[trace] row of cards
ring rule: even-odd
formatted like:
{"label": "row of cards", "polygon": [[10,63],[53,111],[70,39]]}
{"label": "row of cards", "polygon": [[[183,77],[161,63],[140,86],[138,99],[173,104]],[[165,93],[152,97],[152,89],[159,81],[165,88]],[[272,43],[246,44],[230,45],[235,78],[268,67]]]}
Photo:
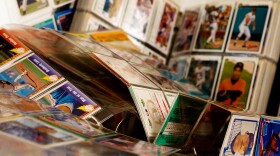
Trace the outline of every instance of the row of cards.
{"label": "row of cards", "polygon": [[220,155],[226,156],[235,155],[241,155],[272,156],[272,155],[276,156],[280,155],[279,146],[280,148],[280,122],[279,118],[275,118],[266,116],[261,117],[261,120],[257,117],[233,116],[230,122],[223,145],[221,149]]}
{"label": "row of cards", "polygon": [[[72,84],[64,79],[61,74],[56,71],[44,61],[37,55],[29,52],[31,51],[17,40],[8,34],[6,30],[1,29],[1,44],[1,64],[0,77],[1,89],[15,93],[41,102],[47,105],[52,106],[65,111],[66,112],[74,114],[78,116],[84,117],[91,113],[96,112],[100,108],[98,104],[89,98],[77,88]],[[25,53],[30,55],[26,56]]]}
{"label": "row of cards", "polygon": [[[90,123],[76,116],[46,107],[34,101],[9,93],[1,93],[0,114],[0,138],[8,138],[5,143],[1,143],[1,147],[7,144],[13,144],[13,142],[18,142],[22,144],[27,144],[30,146],[49,150],[55,153],[68,152],[64,150],[69,148],[70,144],[91,144],[92,152],[96,145],[104,150],[112,148],[116,150],[117,153],[123,151],[130,153],[140,155],[154,155],[161,154],[165,155],[178,151],[177,149],[169,147],[159,146],[132,138],[124,135],[114,133],[114,132]],[[90,150],[88,146],[79,148],[80,152],[85,149]],[[18,150],[13,149],[4,153],[12,153]],[[86,139],[88,142],[80,142]]]}
{"label": "row of cards", "polygon": [[[253,2],[243,1],[238,3],[232,2],[221,2],[214,4],[205,4],[202,8],[195,10],[189,10],[185,11],[179,30],[177,34],[172,52],[174,54],[178,54],[184,52],[194,51],[201,52],[226,52],[258,54],[262,52],[272,7],[273,3],[272,1],[255,1]],[[171,46],[171,42],[178,12],[179,12],[179,7],[169,1],[157,1],[143,0],[145,1],[134,0],[126,2],[125,0],[113,1],[115,2],[99,1],[91,3],[93,7],[89,10],[97,14],[100,18],[104,19],[114,25],[122,28],[131,35],[144,42],[146,42],[162,52],[163,54],[168,55]],[[84,5],[86,5],[81,3],[78,8],[83,9]]]}

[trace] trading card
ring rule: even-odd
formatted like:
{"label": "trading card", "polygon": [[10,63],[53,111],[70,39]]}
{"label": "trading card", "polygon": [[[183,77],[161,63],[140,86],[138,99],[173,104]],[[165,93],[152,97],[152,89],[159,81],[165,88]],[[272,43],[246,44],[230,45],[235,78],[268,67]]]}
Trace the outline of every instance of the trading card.
{"label": "trading card", "polygon": [[228,33],[230,26],[234,8],[234,3],[232,2],[227,2],[223,3],[221,2],[217,4],[206,4],[202,9],[202,13],[199,26],[198,32],[195,40],[195,44],[193,50],[194,51],[216,52],[222,52],[224,51]]}
{"label": "trading card", "polygon": [[5,121],[1,121],[0,124],[0,132],[7,135],[20,140],[24,140],[40,147],[48,147],[55,146],[63,144],[67,144],[75,142],[82,140],[66,132],[60,130],[44,123],[38,121],[32,118],[26,117],[22,117],[24,118],[16,118],[11,120]]}
{"label": "trading card", "polygon": [[70,27],[72,20],[74,12],[73,8],[70,8],[70,9],[55,13],[55,18],[57,26],[57,29],[61,31],[69,31],[70,29]]}
{"label": "trading card", "polygon": [[139,113],[148,139],[151,140],[156,136],[160,129],[168,113],[170,108],[166,100],[162,91],[158,90],[151,89],[139,87],[132,86],[130,89],[133,98],[137,109]]}
{"label": "trading card", "polygon": [[40,10],[48,6],[48,0],[17,0],[19,10],[21,15],[23,16]]}
{"label": "trading card", "polygon": [[71,83],[66,81],[55,88],[54,88],[50,90],[44,95],[35,99],[38,101],[42,103],[43,104],[51,106],[61,110],[64,112],[69,113],[82,117],[84,117],[93,113],[98,110],[100,108],[98,104],[97,104],[88,97],[72,84]]}
{"label": "trading card", "polygon": [[144,86],[155,88],[158,88],[153,82],[148,79],[137,70],[131,65],[127,62],[123,60],[122,60],[107,56],[98,54],[95,54],[98,58],[102,60],[106,65],[110,67],[110,70],[112,70],[114,74],[118,74],[119,75],[124,79],[127,84],[132,84]]}
{"label": "trading card", "polygon": [[160,145],[172,146],[181,147],[185,144],[191,132],[201,115],[207,104],[207,102],[200,99],[198,99],[188,96],[183,95],[179,95],[173,105],[165,121],[164,121],[154,142],[155,144]]}
{"label": "trading card", "polygon": [[0,66],[2,66],[12,60],[19,59],[19,58],[24,56],[31,52],[30,51],[30,50],[15,38],[8,33],[6,29],[0,28]]}
{"label": "trading card", "polygon": [[188,10],[184,12],[184,14],[181,25],[178,32],[174,43],[175,43],[172,51],[172,55],[175,55],[191,51],[193,40],[198,24],[199,18],[199,12],[197,11],[190,11]]}
{"label": "trading card", "polygon": [[127,32],[138,39],[144,41],[146,41],[147,35],[150,29],[152,16],[153,16],[154,8],[156,1],[154,0],[129,0],[127,5],[128,5],[126,9],[122,25],[122,28]]}
{"label": "trading card", "polygon": [[258,135],[258,137],[256,147],[255,156],[280,156],[280,118],[274,117],[263,116],[261,119],[260,124]]}
{"label": "trading card", "polygon": [[48,107],[36,102],[25,97],[20,96],[16,94],[10,93],[0,93],[0,105],[2,105],[11,109],[27,115],[40,113],[45,112],[58,112],[58,110],[52,109],[51,109]]}
{"label": "trading card", "polygon": [[244,109],[248,109],[249,107],[250,99],[255,78],[256,71],[258,62],[258,59],[254,57],[224,57],[221,69],[221,71],[218,85],[217,86],[216,95],[215,100],[225,104],[237,107]]}
{"label": "trading card", "polygon": [[32,55],[18,63],[13,65],[9,68],[4,71],[0,72],[0,80],[1,88],[5,89],[23,96],[26,96],[31,98],[36,95],[64,79],[61,75],[52,68],[40,58],[35,54],[32,54]]}
{"label": "trading card", "polygon": [[3,105],[0,104],[0,120],[12,118],[14,118],[22,116],[23,115],[18,112],[12,109],[8,108]]}
{"label": "trading card", "polygon": [[149,43],[156,48],[161,51],[164,55],[168,55],[172,38],[174,32],[173,30],[175,26],[177,16],[178,12],[178,8],[174,4],[169,1],[161,1],[158,7],[159,8],[163,8],[157,10],[157,13],[154,21],[153,28],[151,31],[151,34],[149,38]]}
{"label": "trading card", "polygon": [[171,80],[167,78],[166,77],[161,75],[157,75],[146,73],[147,76],[153,81],[157,84],[158,84],[158,86],[164,90],[166,90],[179,91],[179,90],[175,85],[175,83]]}
{"label": "trading card", "polygon": [[251,53],[257,54],[261,53],[264,41],[268,23],[271,10],[272,1],[251,1],[249,2],[241,2],[237,4],[236,8],[235,17],[231,30],[227,47],[227,52],[237,52],[248,53],[253,54]]}
{"label": "trading card", "polygon": [[43,114],[39,114],[35,116],[34,117],[40,120],[55,126],[64,130],[75,134],[81,137],[85,138],[89,138],[110,134],[112,131],[107,130],[103,128],[93,127],[86,121],[79,117],[74,115],[62,112],[60,113],[53,113]]}
{"label": "trading card", "polygon": [[94,139],[93,142],[102,145],[116,149],[117,149],[132,153],[139,155],[151,156],[158,155],[167,155],[173,153],[174,153],[179,150],[178,149],[170,147],[159,146],[143,141],[133,138],[120,134],[117,135],[100,138]]}
{"label": "trading card", "polygon": [[97,0],[94,8],[92,11],[94,12],[102,18],[109,22],[110,23],[116,26],[120,26],[119,25],[122,20],[122,17],[126,6],[127,0],[99,0],[98,2]]}
{"label": "trading card", "polygon": [[188,56],[182,56],[180,57],[175,57],[171,59],[170,59],[168,67],[168,69],[161,69],[162,74],[166,76],[172,80],[180,80],[186,77],[186,75],[187,75],[190,63],[190,57]]}
{"label": "trading card", "polygon": [[254,152],[255,143],[257,135],[259,122],[259,117],[249,117],[243,116],[233,115],[229,124],[223,144],[220,152],[220,156],[228,156],[241,155],[245,155],[252,156]]}
{"label": "trading card", "polygon": [[54,18],[55,17],[51,17],[49,18],[44,20],[40,22],[33,25],[32,26],[36,28],[47,28],[55,30],[57,30],[56,24]]}
{"label": "trading card", "polygon": [[219,69],[220,67],[221,57],[217,56],[210,56],[196,55],[192,55],[191,57],[191,61],[188,72],[187,76],[187,80],[198,88],[201,92],[205,94],[209,97],[208,99],[212,98],[214,93],[214,89],[218,75]]}

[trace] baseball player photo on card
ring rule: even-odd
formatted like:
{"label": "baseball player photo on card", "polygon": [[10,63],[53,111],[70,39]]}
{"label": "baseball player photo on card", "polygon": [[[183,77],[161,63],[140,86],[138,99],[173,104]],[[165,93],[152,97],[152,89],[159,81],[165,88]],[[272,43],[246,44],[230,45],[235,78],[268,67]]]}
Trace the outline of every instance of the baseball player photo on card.
{"label": "baseball player photo on card", "polygon": [[270,14],[272,2],[268,1],[262,2],[264,1],[260,1],[256,2],[250,2],[250,4],[238,3],[237,6],[235,16],[231,30],[228,43],[227,46],[227,52],[231,52],[254,53],[261,53],[265,36],[265,34]]}
{"label": "baseball player photo on card", "polygon": [[258,63],[258,59],[254,57],[248,58],[250,57],[237,57],[227,56],[229,57],[224,57],[221,69],[220,78],[219,77],[219,82],[216,89],[216,101],[232,106],[244,109],[248,109],[250,101],[250,99],[255,78],[256,71]]}
{"label": "baseball player photo on card", "polygon": [[249,117],[243,116],[233,115],[229,124],[223,144],[220,152],[220,156],[233,156],[242,155],[251,156],[253,155],[254,151],[255,142],[258,130],[259,121],[259,117]]}
{"label": "baseball player photo on card", "polygon": [[195,39],[195,44],[193,48],[193,51],[197,51],[218,52],[223,52],[225,46],[229,28],[233,14],[234,4],[235,3],[229,2],[225,3],[213,4],[207,4],[201,9],[202,11],[199,27],[197,35]]}

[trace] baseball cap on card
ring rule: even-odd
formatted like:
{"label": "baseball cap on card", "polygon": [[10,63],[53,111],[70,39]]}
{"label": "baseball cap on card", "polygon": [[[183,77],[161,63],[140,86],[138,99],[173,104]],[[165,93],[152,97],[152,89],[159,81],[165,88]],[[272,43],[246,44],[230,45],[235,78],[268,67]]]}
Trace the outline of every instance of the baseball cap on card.
{"label": "baseball cap on card", "polygon": [[236,68],[240,68],[241,71],[243,71],[244,65],[242,62],[237,62],[234,67],[234,71]]}

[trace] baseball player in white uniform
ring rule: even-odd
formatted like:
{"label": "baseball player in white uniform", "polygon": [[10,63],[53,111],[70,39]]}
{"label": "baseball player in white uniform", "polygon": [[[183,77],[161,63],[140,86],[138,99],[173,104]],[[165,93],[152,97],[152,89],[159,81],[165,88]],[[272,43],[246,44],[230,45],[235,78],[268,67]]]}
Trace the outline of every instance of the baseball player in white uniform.
{"label": "baseball player in white uniform", "polygon": [[246,47],[246,44],[249,39],[250,41],[251,35],[251,34],[249,26],[252,24],[253,24],[253,30],[252,28],[253,32],[256,28],[256,24],[255,20],[256,18],[255,14],[256,12],[256,8],[252,8],[252,11],[246,14],[243,20],[239,26],[239,30],[240,32],[237,37],[235,43],[234,41],[234,46],[235,46],[238,40],[245,34],[246,37],[244,43],[242,47]]}
{"label": "baseball player in white uniform", "polygon": [[[206,75],[206,71],[211,71],[211,68],[206,66],[203,66],[202,62],[199,62],[197,67],[195,68],[194,73],[196,77],[196,85],[200,90],[202,89],[202,85],[205,81],[206,80],[205,75]],[[212,78],[212,74],[210,77]]]}
{"label": "baseball player in white uniform", "polygon": [[210,13],[212,22],[210,25],[211,31],[211,33],[207,40],[207,43],[211,43],[210,42],[214,43],[216,38],[216,34],[218,29],[218,24],[216,19],[218,15],[218,12],[217,11],[213,11]]}

